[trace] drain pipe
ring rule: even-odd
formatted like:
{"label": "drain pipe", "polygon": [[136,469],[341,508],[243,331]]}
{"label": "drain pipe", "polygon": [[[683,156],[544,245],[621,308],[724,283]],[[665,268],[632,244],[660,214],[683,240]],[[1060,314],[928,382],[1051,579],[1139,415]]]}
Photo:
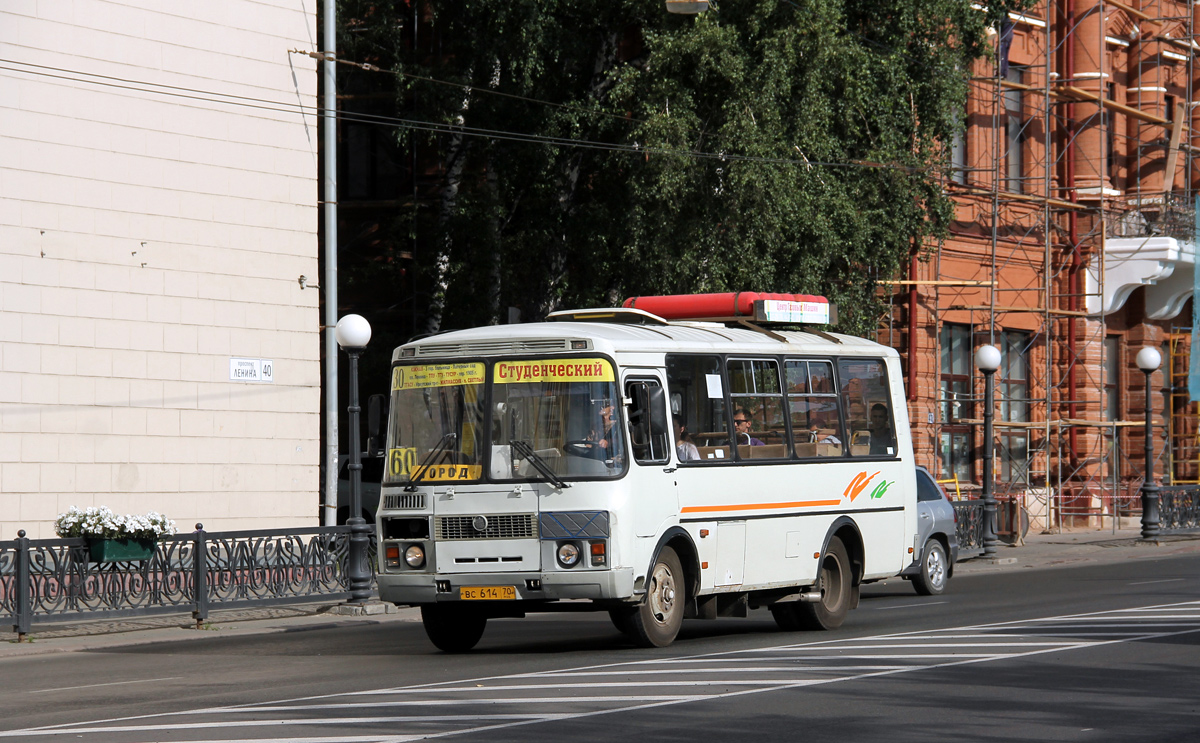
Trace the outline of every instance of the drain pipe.
{"label": "drain pipe", "polygon": [[914,402],[918,398],[916,389],[917,377],[918,350],[917,331],[917,305],[920,297],[917,282],[918,265],[917,248],[914,243],[911,253],[909,275],[910,284],[908,302],[908,353],[909,357],[908,370],[908,402]]}
{"label": "drain pipe", "polygon": [[[1071,258],[1068,276],[1068,309],[1074,313],[1078,308],[1078,275],[1080,264],[1077,216],[1075,209],[1068,212],[1068,236]],[[1068,367],[1067,372],[1068,418],[1077,419],[1077,379],[1076,316],[1072,314],[1067,317],[1068,339]],[[1067,115],[1066,166],[1065,183],[1070,201],[1075,204],[1078,199],[1075,183],[1075,103],[1067,103]],[[1073,85],[1075,69],[1074,48],[1075,14],[1073,5],[1067,12],[1067,31],[1072,37],[1070,43],[1065,44],[1065,78]],[[1077,465],[1077,430],[1072,426],[1068,429],[1069,453],[1072,466]]]}

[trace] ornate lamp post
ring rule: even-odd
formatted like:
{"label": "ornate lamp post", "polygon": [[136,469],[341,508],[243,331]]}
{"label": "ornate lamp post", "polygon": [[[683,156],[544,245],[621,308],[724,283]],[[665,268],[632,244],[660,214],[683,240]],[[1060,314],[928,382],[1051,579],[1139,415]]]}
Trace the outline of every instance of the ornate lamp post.
{"label": "ornate lamp post", "polygon": [[1136,356],[1136,364],[1145,375],[1145,476],[1141,491],[1142,514],[1141,519],[1141,535],[1143,539],[1156,538],[1159,534],[1159,488],[1154,482],[1154,459],[1152,425],[1153,413],[1152,386],[1151,376],[1159,368],[1161,361],[1161,353],[1155,348],[1147,346],[1141,349]]}
{"label": "ornate lamp post", "polygon": [[995,558],[997,539],[996,532],[996,503],[993,490],[993,449],[994,393],[994,374],[1001,364],[1001,352],[994,346],[985,344],[978,349],[974,356],[975,365],[985,374],[983,465],[983,491],[984,511],[983,558]]}
{"label": "ornate lamp post", "polygon": [[371,599],[370,582],[371,573],[367,564],[370,528],[361,515],[361,470],[359,430],[358,358],[371,338],[371,327],[364,318],[356,314],[350,314],[340,319],[336,326],[336,337],[338,345],[346,351],[349,357],[349,434],[350,462],[349,466],[350,486],[349,517],[346,524],[351,526],[348,555],[348,574],[351,603],[363,604]]}

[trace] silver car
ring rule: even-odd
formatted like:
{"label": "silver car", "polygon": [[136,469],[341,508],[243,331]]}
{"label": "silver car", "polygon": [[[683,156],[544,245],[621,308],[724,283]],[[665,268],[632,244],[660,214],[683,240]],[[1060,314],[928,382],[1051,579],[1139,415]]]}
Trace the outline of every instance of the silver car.
{"label": "silver car", "polygon": [[918,558],[901,573],[902,577],[911,581],[918,594],[925,595],[936,595],[942,593],[953,574],[953,568],[958,556],[956,512],[951,502],[932,476],[925,468],[918,466],[916,470],[917,484],[918,543],[922,545]]}

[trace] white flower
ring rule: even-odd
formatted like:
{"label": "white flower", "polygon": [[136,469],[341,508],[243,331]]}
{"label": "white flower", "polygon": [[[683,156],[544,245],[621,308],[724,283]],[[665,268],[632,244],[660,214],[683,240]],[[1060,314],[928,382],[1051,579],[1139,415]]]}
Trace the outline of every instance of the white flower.
{"label": "white flower", "polygon": [[155,511],[144,515],[119,516],[106,507],[89,507],[83,510],[73,506],[67,512],[59,515],[55,521],[55,532],[62,537],[109,538],[156,538],[176,534],[175,523]]}

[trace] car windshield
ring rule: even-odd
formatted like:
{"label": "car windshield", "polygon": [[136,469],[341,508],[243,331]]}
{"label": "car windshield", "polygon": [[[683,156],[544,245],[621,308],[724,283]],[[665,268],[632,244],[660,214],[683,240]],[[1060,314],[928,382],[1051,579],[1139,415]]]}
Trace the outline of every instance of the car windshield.
{"label": "car windshield", "polygon": [[621,407],[612,364],[604,359],[590,358],[498,361],[493,365],[491,427],[492,441],[489,473],[494,480],[545,479],[547,471],[563,479],[620,476],[627,465],[626,449],[620,418]]}
{"label": "car windshield", "polygon": [[391,412],[388,435],[389,449],[384,476],[386,483],[466,481],[476,481],[482,477],[483,451],[485,365],[480,362],[397,365],[392,370],[391,393]]}

